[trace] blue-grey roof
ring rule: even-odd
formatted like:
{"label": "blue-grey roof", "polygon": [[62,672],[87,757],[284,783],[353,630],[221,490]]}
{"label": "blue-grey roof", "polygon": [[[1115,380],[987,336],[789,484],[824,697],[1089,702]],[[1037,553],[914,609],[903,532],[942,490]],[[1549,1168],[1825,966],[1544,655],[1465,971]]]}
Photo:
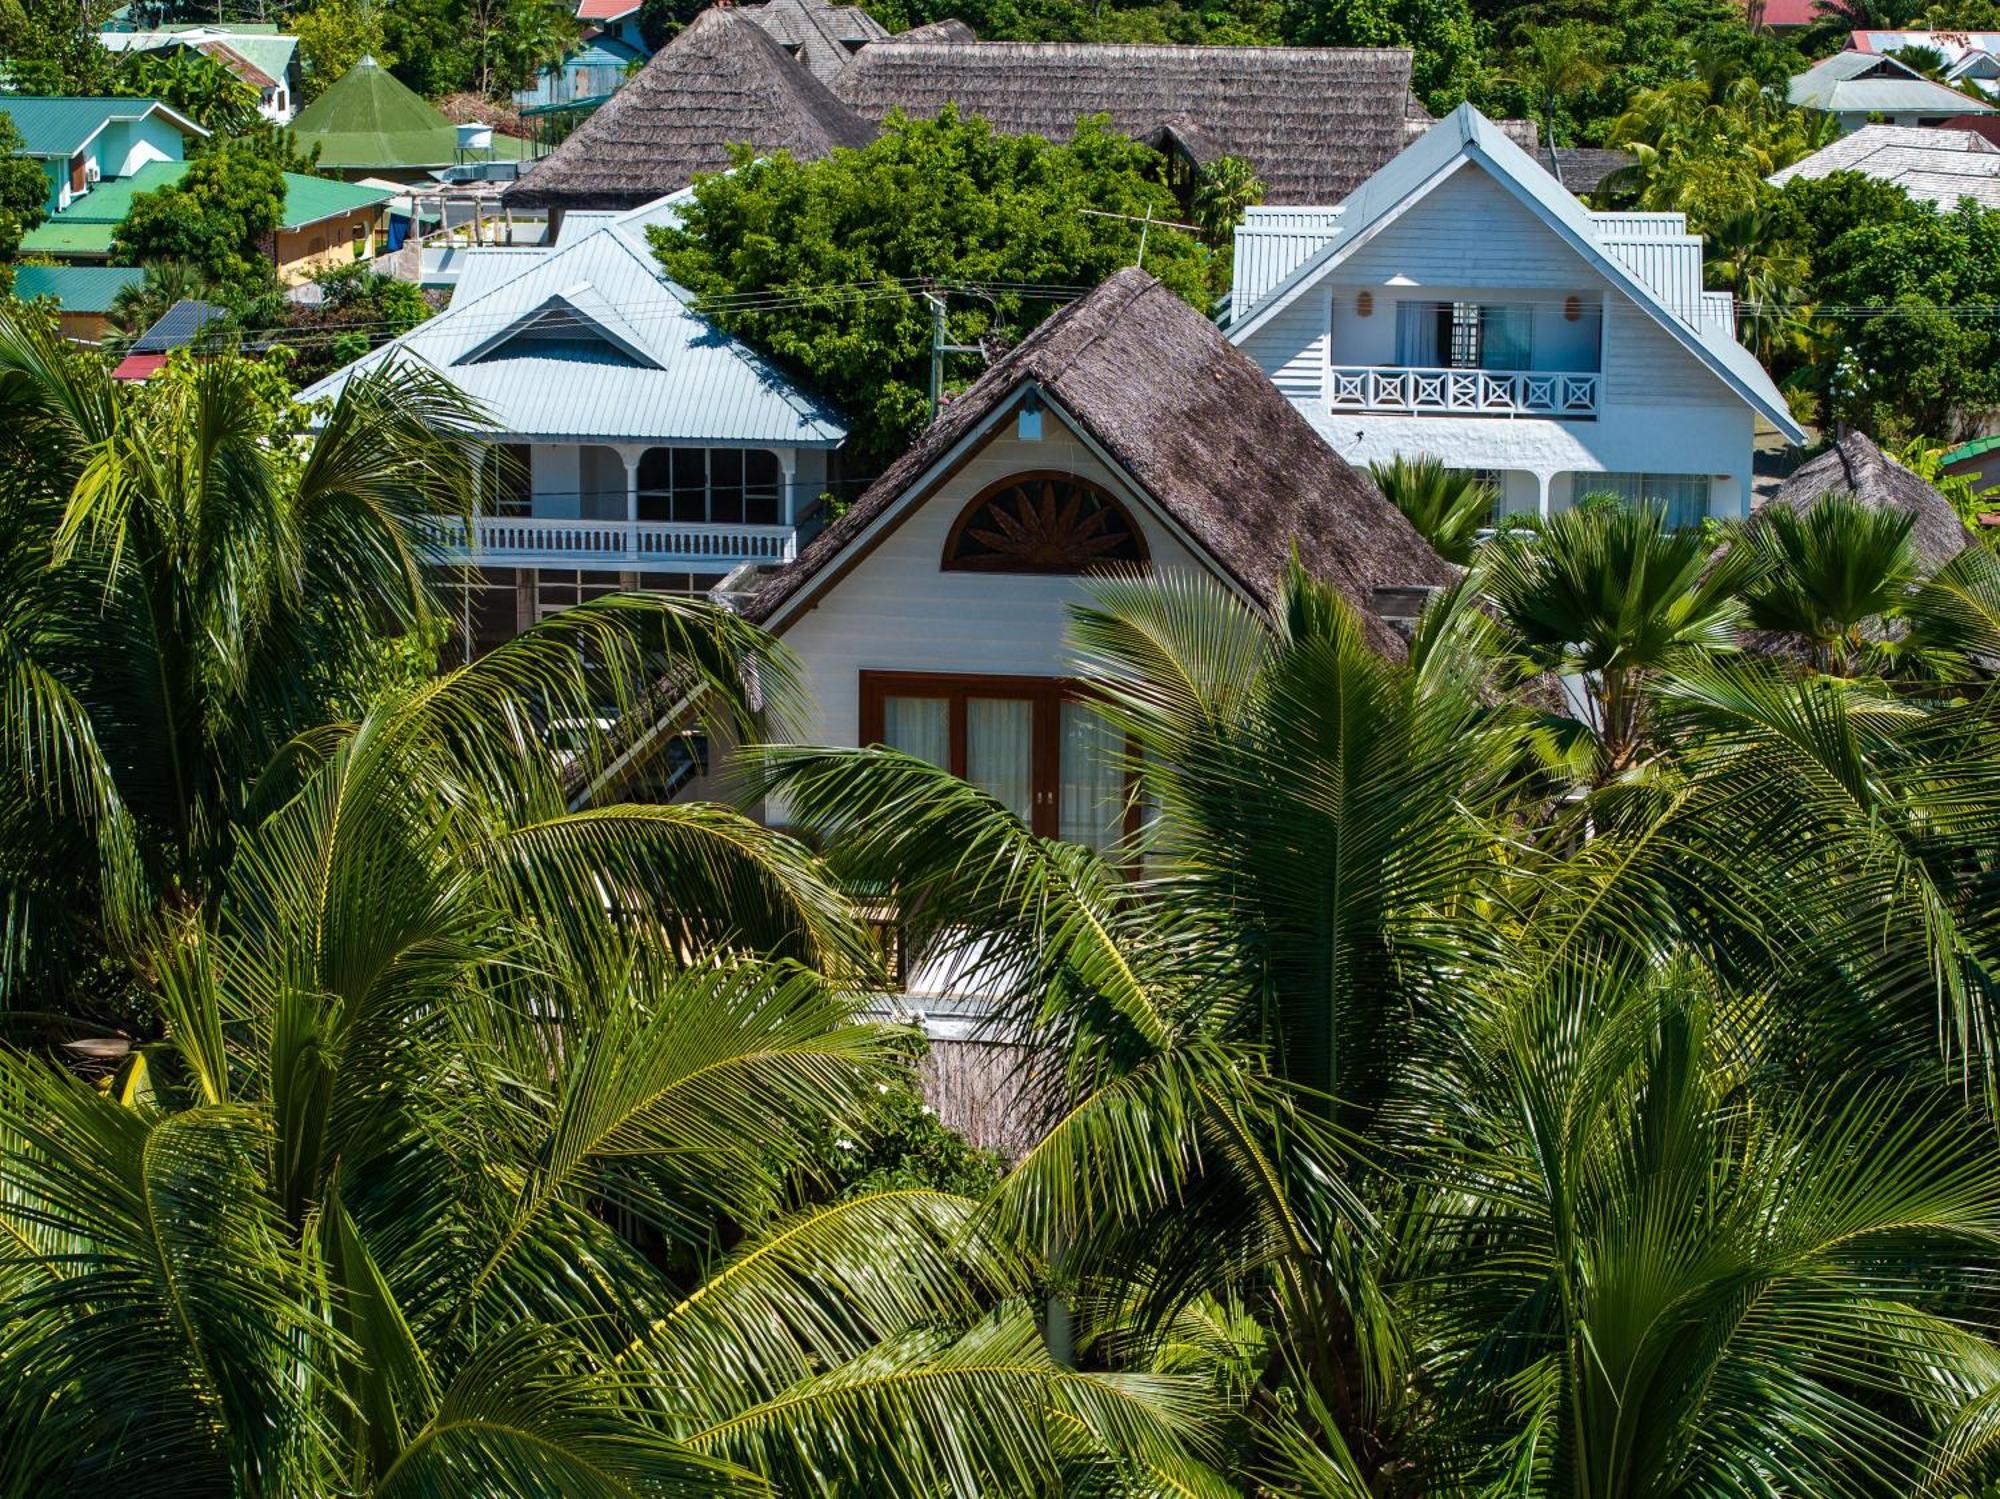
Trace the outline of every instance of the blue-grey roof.
{"label": "blue-grey roof", "polygon": [[228,314],[225,309],[205,301],[185,299],[175,303],[131,345],[130,352],[136,354],[162,354],[191,344],[209,324],[225,320]]}
{"label": "blue-grey roof", "polygon": [[136,121],[158,112],[186,134],[206,137],[207,131],[170,106],[156,99],[102,96],[59,97],[23,95],[0,95],[0,113],[8,114],[24,139],[23,154],[39,158],[67,158],[83,147],[111,121]]}
{"label": "blue-grey roof", "polygon": [[1327,222],[1323,243],[1253,304],[1233,301],[1230,339],[1238,345],[1372,236],[1372,231],[1454,171],[1471,164],[1484,169],[1789,440],[1803,444],[1805,436],[1767,372],[1726,325],[1708,315],[1699,288],[1700,244],[1673,215],[1594,215],[1484,114],[1463,104],[1372,175],[1340,205],[1339,215]]}
{"label": "blue-grey roof", "polygon": [[[771,364],[691,310],[689,294],[669,280],[653,258],[643,232],[659,207],[652,204],[539,257],[512,257],[483,266],[476,295],[458,294],[443,313],[302,391],[304,401],[334,397],[354,371],[395,359],[416,360],[443,375],[484,409],[488,430],[526,440],[835,446],[846,436],[846,424],[832,408],[796,386]],[[502,279],[499,271],[508,262],[520,264],[520,274]]]}
{"label": "blue-grey roof", "polygon": [[1796,106],[1836,113],[1931,114],[1953,115],[1997,113],[1995,107],[1931,80],[1895,58],[1843,50],[1790,79],[1787,100]]}

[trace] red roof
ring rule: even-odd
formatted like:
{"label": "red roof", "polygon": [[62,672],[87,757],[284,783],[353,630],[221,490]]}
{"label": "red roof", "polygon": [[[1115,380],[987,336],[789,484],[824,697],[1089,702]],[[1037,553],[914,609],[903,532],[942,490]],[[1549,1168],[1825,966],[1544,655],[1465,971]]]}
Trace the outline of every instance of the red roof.
{"label": "red roof", "polygon": [[1746,12],[1752,24],[1773,28],[1790,28],[1807,26],[1820,18],[1818,0],[1746,0]]}
{"label": "red roof", "polygon": [[113,379],[133,381],[143,381],[164,367],[168,357],[163,354],[131,354],[122,359],[113,372]]}
{"label": "red roof", "polygon": [[589,22],[604,22],[613,21],[636,12],[640,7],[636,0],[579,0],[576,13],[579,20]]}

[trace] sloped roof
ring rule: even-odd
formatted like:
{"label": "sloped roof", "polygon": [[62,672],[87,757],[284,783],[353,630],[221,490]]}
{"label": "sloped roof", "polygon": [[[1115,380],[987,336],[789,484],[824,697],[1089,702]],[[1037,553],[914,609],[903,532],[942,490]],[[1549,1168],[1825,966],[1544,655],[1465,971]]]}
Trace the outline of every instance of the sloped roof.
{"label": "sloped roof", "polygon": [[658,211],[651,205],[566,247],[520,259],[520,273],[468,298],[462,291],[445,311],[304,390],[301,400],[333,398],[354,372],[394,360],[414,360],[444,376],[484,409],[490,431],[550,441],[733,443],[833,447],[845,437],[845,425],[830,408],[794,387],[775,368],[691,310],[687,293],[664,277],[645,240],[644,229]]}
{"label": "sloped roof", "polygon": [[1634,164],[1636,159],[1632,153],[1614,148],[1536,146],[1533,153],[1536,160],[1551,171],[1565,188],[1581,197],[1596,192],[1608,176]]}
{"label": "sloped roof", "polygon": [[1459,169],[1483,169],[1792,443],[1806,440],[1769,375],[1726,326],[1706,317],[1699,279],[1700,249],[1678,215],[1594,215],[1483,114],[1468,104],[1459,107],[1355,190],[1328,221],[1300,226],[1299,236],[1318,235],[1321,245],[1261,296],[1232,296],[1231,341],[1240,344],[1309,287],[1327,275],[1373,233]]}
{"label": "sloped roof", "polygon": [[65,313],[108,313],[121,290],[144,282],[144,271],[135,267],[22,265],[15,268],[14,295],[24,301],[45,297],[53,298]]}
{"label": "sloped roof", "polygon": [[[184,161],[150,161],[128,177],[102,181],[24,236],[21,249],[28,253],[99,255],[108,253],[114,231],[130,213],[136,196],[180,183],[192,165]],[[279,227],[289,230],[384,203],[394,196],[391,192],[327,178],[284,172],[286,194]]]}
{"label": "sloped roof", "polygon": [[22,154],[38,158],[69,158],[111,122],[136,122],[156,113],[185,134],[204,138],[209,132],[159,99],[101,96],[62,97],[0,94],[0,112],[9,115],[23,139]]}
{"label": "sloped roof", "polygon": [[1925,77],[1895,58],[1845,50],[1790,78],[1787,100],[1795,106],[1835,113],[1940,114],[1995,113],[1995,108]]}
{"label": "sloped roof", "polygon": [[1258,48],[918,40],[896,37],[867,45],[835,82],[835,92],[862,115],[879,122],[894,108],[916,117],[933,117],[952,101],[1006,133],[1069,139],[1080,115],[1107,114],[1116,130],[1143,139],[1166,127],[1197,132],[1204,151],[1247,159],[1264,185],[1267,204],[1326,203],[1340,198],[1405,145],[1412,54],[1400,49]]}
{"label": "sloped roof", "polygon": [[449,119],[369,57],[364,57],[297,115],[291,127],[301,149],[319,146],[321,166],[336,169],[398,169],[443,167],[456,161],[457,131]]}
{"label": "sloped roof", "polygon": [[[189,47],[219,59],[246,81],[262,89],[285,77],[294,63],[299,38],[277,33],[274,28],[247,29],[235,25],[189,24],[127,33],[100,33],[99,41],[107,50],[130,53]],[[251,71],[245,72],[236,66],[239,62]]]}
{"label": "sloped roof", "polygon": [[768,0],[764,3],[739,7],[737,14],[761,27],[799,62],[823,82],[831,83],[848,65],[862,45],[888,37],[889,30],[858,5],[834,5],[825,0]]}
{"label": "sloped roof", "polygon": [[136,355],[161,354],[193,344],[208,325],[227,320],[228,312],[217,305],[197,299],[184,299],[174,303],[132,343],[129,353]]}
{"label": "sloped roof", "polygon": [[765,30],[731,10],[714,8],[705,11],[504,196],[511,205],[573,209],[625,209],[686,187],[696,174],[727,168],[732,145],[748,144],[764,152],[786,151],[801,159],[816,159],[840,147],[860,147],[874,138],[874,128],[838,101],[808,69],[797,65]]}
{"label": "sloped roof", "polygon": [[1941,128],[1868,125],[1848,134],[1766,179],[1779,188],[1796,178],[1818,179],[1839,171],[1851,171],[1902,187],[1914,198],[1952,206],[1962,197],[1971,197],[1988,207],[2000,207],[2000,149],[1976,132]]}
{"label": "sloped roof", "polygon": [[1898,510],[1915,516],[1911,539],[1922,568],[1928,573],[1949,560],[1973,540],[1962,519],[1938,491],[1886,453],[1866,435],[1850,431],[1827,450],[1795,471],[1745,525],[1754,530],[1768,511],[1777,506],[1804,512],[1830,491],[1851,494],[1872,508]]}
{"label": "sloped roof", "polygon": [[637,11],[640,7],[636,0],[579,0],[576,12],[577,18],[582,21],[600,24],[621,19]]}
{"label": "sloped roof", "polygon": [[1032,392],[1093,443],[1229,578],[1254,598],[1270,604],[1294,547],[1311,572],[1334,585],[1362,615],[1372,642],[1385,653],[1401,652],[1401,638],[1373,613],[1375,588],[1445,586],[1455,575],[1392,505],[1323,441],[1252,361],[1231,347],[1212,323],[1139,268],[1128,268],[1054,315],[990,368],[866,491],[849,511],[746,601],[746,617],[782,630],[788,603],[801,604],[878,522],[892,523],[899,502],[927,493],[927,482],[957,450]]}

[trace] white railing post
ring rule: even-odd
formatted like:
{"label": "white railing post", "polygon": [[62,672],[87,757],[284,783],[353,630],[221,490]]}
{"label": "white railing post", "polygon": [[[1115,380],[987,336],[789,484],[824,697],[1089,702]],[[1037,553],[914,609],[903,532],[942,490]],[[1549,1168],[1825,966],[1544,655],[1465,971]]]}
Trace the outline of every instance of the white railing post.
{"label": "white railing post", "polygon": [[1598,414],[1602,374],[1594,371],[1510,371],[1384,366],[1334,366],[1329,369],[1327,405],[1335,411],[1375,411],[1417,414],[1456,414],[1497,417],[1534,416],[1588,418]]}

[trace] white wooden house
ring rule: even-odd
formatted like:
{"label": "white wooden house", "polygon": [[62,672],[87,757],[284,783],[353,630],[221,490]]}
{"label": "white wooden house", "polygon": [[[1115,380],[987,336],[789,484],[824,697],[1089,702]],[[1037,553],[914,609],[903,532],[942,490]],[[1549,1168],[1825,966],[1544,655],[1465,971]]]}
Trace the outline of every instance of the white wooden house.
{"label": "white wooden house", "polygon": [[1462,105],[1335,206],[1254,210],[1237,236],[1228,336],[1258,363],[1332,448],[1353,463],[1427,455],[1492,478],[1508,511],[1549,513],[1591,492],[1664,505],[1677,523],[1748,514],[1753,437],[1761,420],[1795,443],[1805,439],[1767,373],[1736,339],[1731,298],[1702,289],[1702,244],[1677,213],[1593,213],[1480,112]]}
{"label": "white wooden house", "polygon": [[302,401],[330,398],[357,372],[397,360],[433,370],[478,404],[494,454],[472,549],[449,554],[474,566],[465,602],[470,645],[482,649],[581,599],[630,588],[700,594],[745,562],[780,563],[796,555],[799,521],[825,488],[828,455],[847,435],[839,416],[693,310],[687,294],[664,276],[645,239],[645,228],[675,207],[667,200],[624,214],[577,215],[555,248],[469,253],[449,309],[301,392]]}

